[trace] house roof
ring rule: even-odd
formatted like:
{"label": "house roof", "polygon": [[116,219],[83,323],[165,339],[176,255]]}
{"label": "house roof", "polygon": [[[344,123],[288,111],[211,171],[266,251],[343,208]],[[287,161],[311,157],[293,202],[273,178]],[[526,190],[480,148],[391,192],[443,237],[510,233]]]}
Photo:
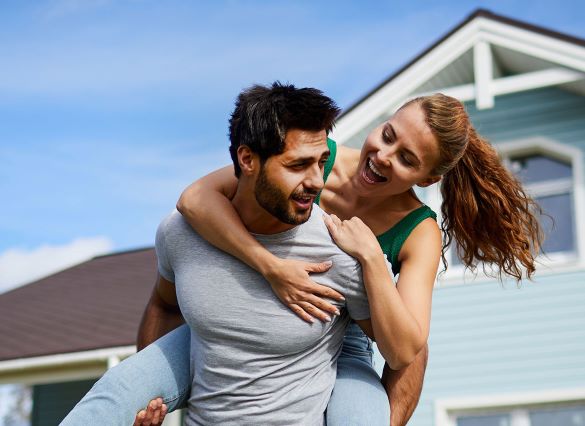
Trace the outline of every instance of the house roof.
{"label": "house roof", "polygon": [[455,97],[464,102],[475,101],[477,109],[488,109],[494,107],[497,96],[554,86],[585,96],[585,40],[493,13],[483,9],[478,9],[445,35],[345,110],[338,121],[331,137],[341,144],[358,147],[373,128],[393,114],[405,101],[414,97],[439,92]]}
{"label": "house roof", "polygon": [[137,331],[142,314],[153,287],[157,269],[154,249],[148,248],[98,257],[35,282],[0,295],[0,361],[39,356],[82,351],[135,344]]}
{"label": "house roof", "polygon": [[415,63],[451,36],[476,18],[483,17],[498,22],[544,35],[581,46],[585,47],[585,40],[577,37],[532,24],[494,13],[488,10],[480,8],[476,10],[460,23],[403,66],[380,83],[344,110],[339,118],[341,118],[350,112],[376,92],[412,66]]}

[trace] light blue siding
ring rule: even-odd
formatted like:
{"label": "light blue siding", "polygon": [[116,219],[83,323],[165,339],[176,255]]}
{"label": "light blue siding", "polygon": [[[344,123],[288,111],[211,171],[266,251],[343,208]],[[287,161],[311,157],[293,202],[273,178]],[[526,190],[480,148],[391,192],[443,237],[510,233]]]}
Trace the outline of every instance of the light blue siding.
{"label": "light blue siding", "polygon": [[505,96],[497,97],[495,107],[491,109],[478,111],[473,102],[466,104],[467,110],[479,133],[486,137],[494,143],[502,142],[533,137],[546,137],[568,145],[583,149],[585,145],[585,97],[556,88],[547,88]]}
{"label": "light blue siding", "polygon": [[[434,424],[434,403],[435,399],[557,389],[566,389],[585,386],[585,270],[564,274],[560,269],[557,274],[537,275],[535,281],[525,283],[518,289],[514,283],[500,285],[497,281],[437,288],[434,294],[430,344],[430,357],[421,401],[409,425],[426,426]],[[494,109],[479,111],[471,103],[467,108],[479,132],[495,144],[533,137],[544,137],[585,151],[585,98],[556,88],[551,88],[498,97]]]}
{"label": "light blue siding", "polygon": [[502,286],[495,282],[438,288],[434,295],[430,345],[430,356],[423,394],[419,407],[410,424],[415,425],[432,425],[434,417],[434,400],[438,398],[478,395],[482,395],[581,387],[585,385],[585,272],[547,276],[525,284],[518,288],[513,284]]}

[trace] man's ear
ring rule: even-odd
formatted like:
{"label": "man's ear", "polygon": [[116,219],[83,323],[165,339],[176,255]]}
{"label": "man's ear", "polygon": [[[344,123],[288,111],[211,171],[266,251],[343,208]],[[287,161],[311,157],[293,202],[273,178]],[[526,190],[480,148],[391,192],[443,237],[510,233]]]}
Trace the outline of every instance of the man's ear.
{"label": "man's ear", "polygon": [[422,187],[427,187],[431,185],[440,181],[442,177],[443,176],[431,176],[421,182],[418,183],[417,186]]}
{"label": "man's ear", "polygon": [[237,150],[237,156],[241,171],[245,176],[253,175],[259,166],[259,159],[258,155],[252,152],[250,148],[246,145],[240,145]]}

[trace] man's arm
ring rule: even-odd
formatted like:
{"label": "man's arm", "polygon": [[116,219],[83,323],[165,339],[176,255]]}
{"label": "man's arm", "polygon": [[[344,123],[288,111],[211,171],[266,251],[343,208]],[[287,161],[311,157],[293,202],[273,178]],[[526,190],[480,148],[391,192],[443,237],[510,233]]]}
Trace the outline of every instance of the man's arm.
{"label": "man's arm", "polygon": [[137,349],[140,350],[156,340],[160,337],[176,328],[184,323],[184,320],[178,305],[175,285],[158,274],[157,280],[149,301],[145,309],[139,328],[137,340]]}
{"label": "man's arm", "polygon": [[407,366],[399,370],[391,370],[387,364],[385,364],[382,377],[382,382],[386,390],[390,402],[391,412],[390,426],[405,426],[412,415],[418,403],[422,391],[423,381],[428,359],[428,345],[425,345],[422,350],[418,353],[413,362]]}

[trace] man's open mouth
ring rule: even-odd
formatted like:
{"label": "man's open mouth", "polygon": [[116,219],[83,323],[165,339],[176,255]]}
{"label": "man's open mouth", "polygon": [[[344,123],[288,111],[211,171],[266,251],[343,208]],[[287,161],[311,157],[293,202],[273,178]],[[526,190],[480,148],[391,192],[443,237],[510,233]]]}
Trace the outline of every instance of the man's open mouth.
{"label": "man's open mouth", "polygon": [[293,195],[292,199],[299,205],[304,208],[310,207],[313,202],[315,198],[315,196],[311,195]]}

